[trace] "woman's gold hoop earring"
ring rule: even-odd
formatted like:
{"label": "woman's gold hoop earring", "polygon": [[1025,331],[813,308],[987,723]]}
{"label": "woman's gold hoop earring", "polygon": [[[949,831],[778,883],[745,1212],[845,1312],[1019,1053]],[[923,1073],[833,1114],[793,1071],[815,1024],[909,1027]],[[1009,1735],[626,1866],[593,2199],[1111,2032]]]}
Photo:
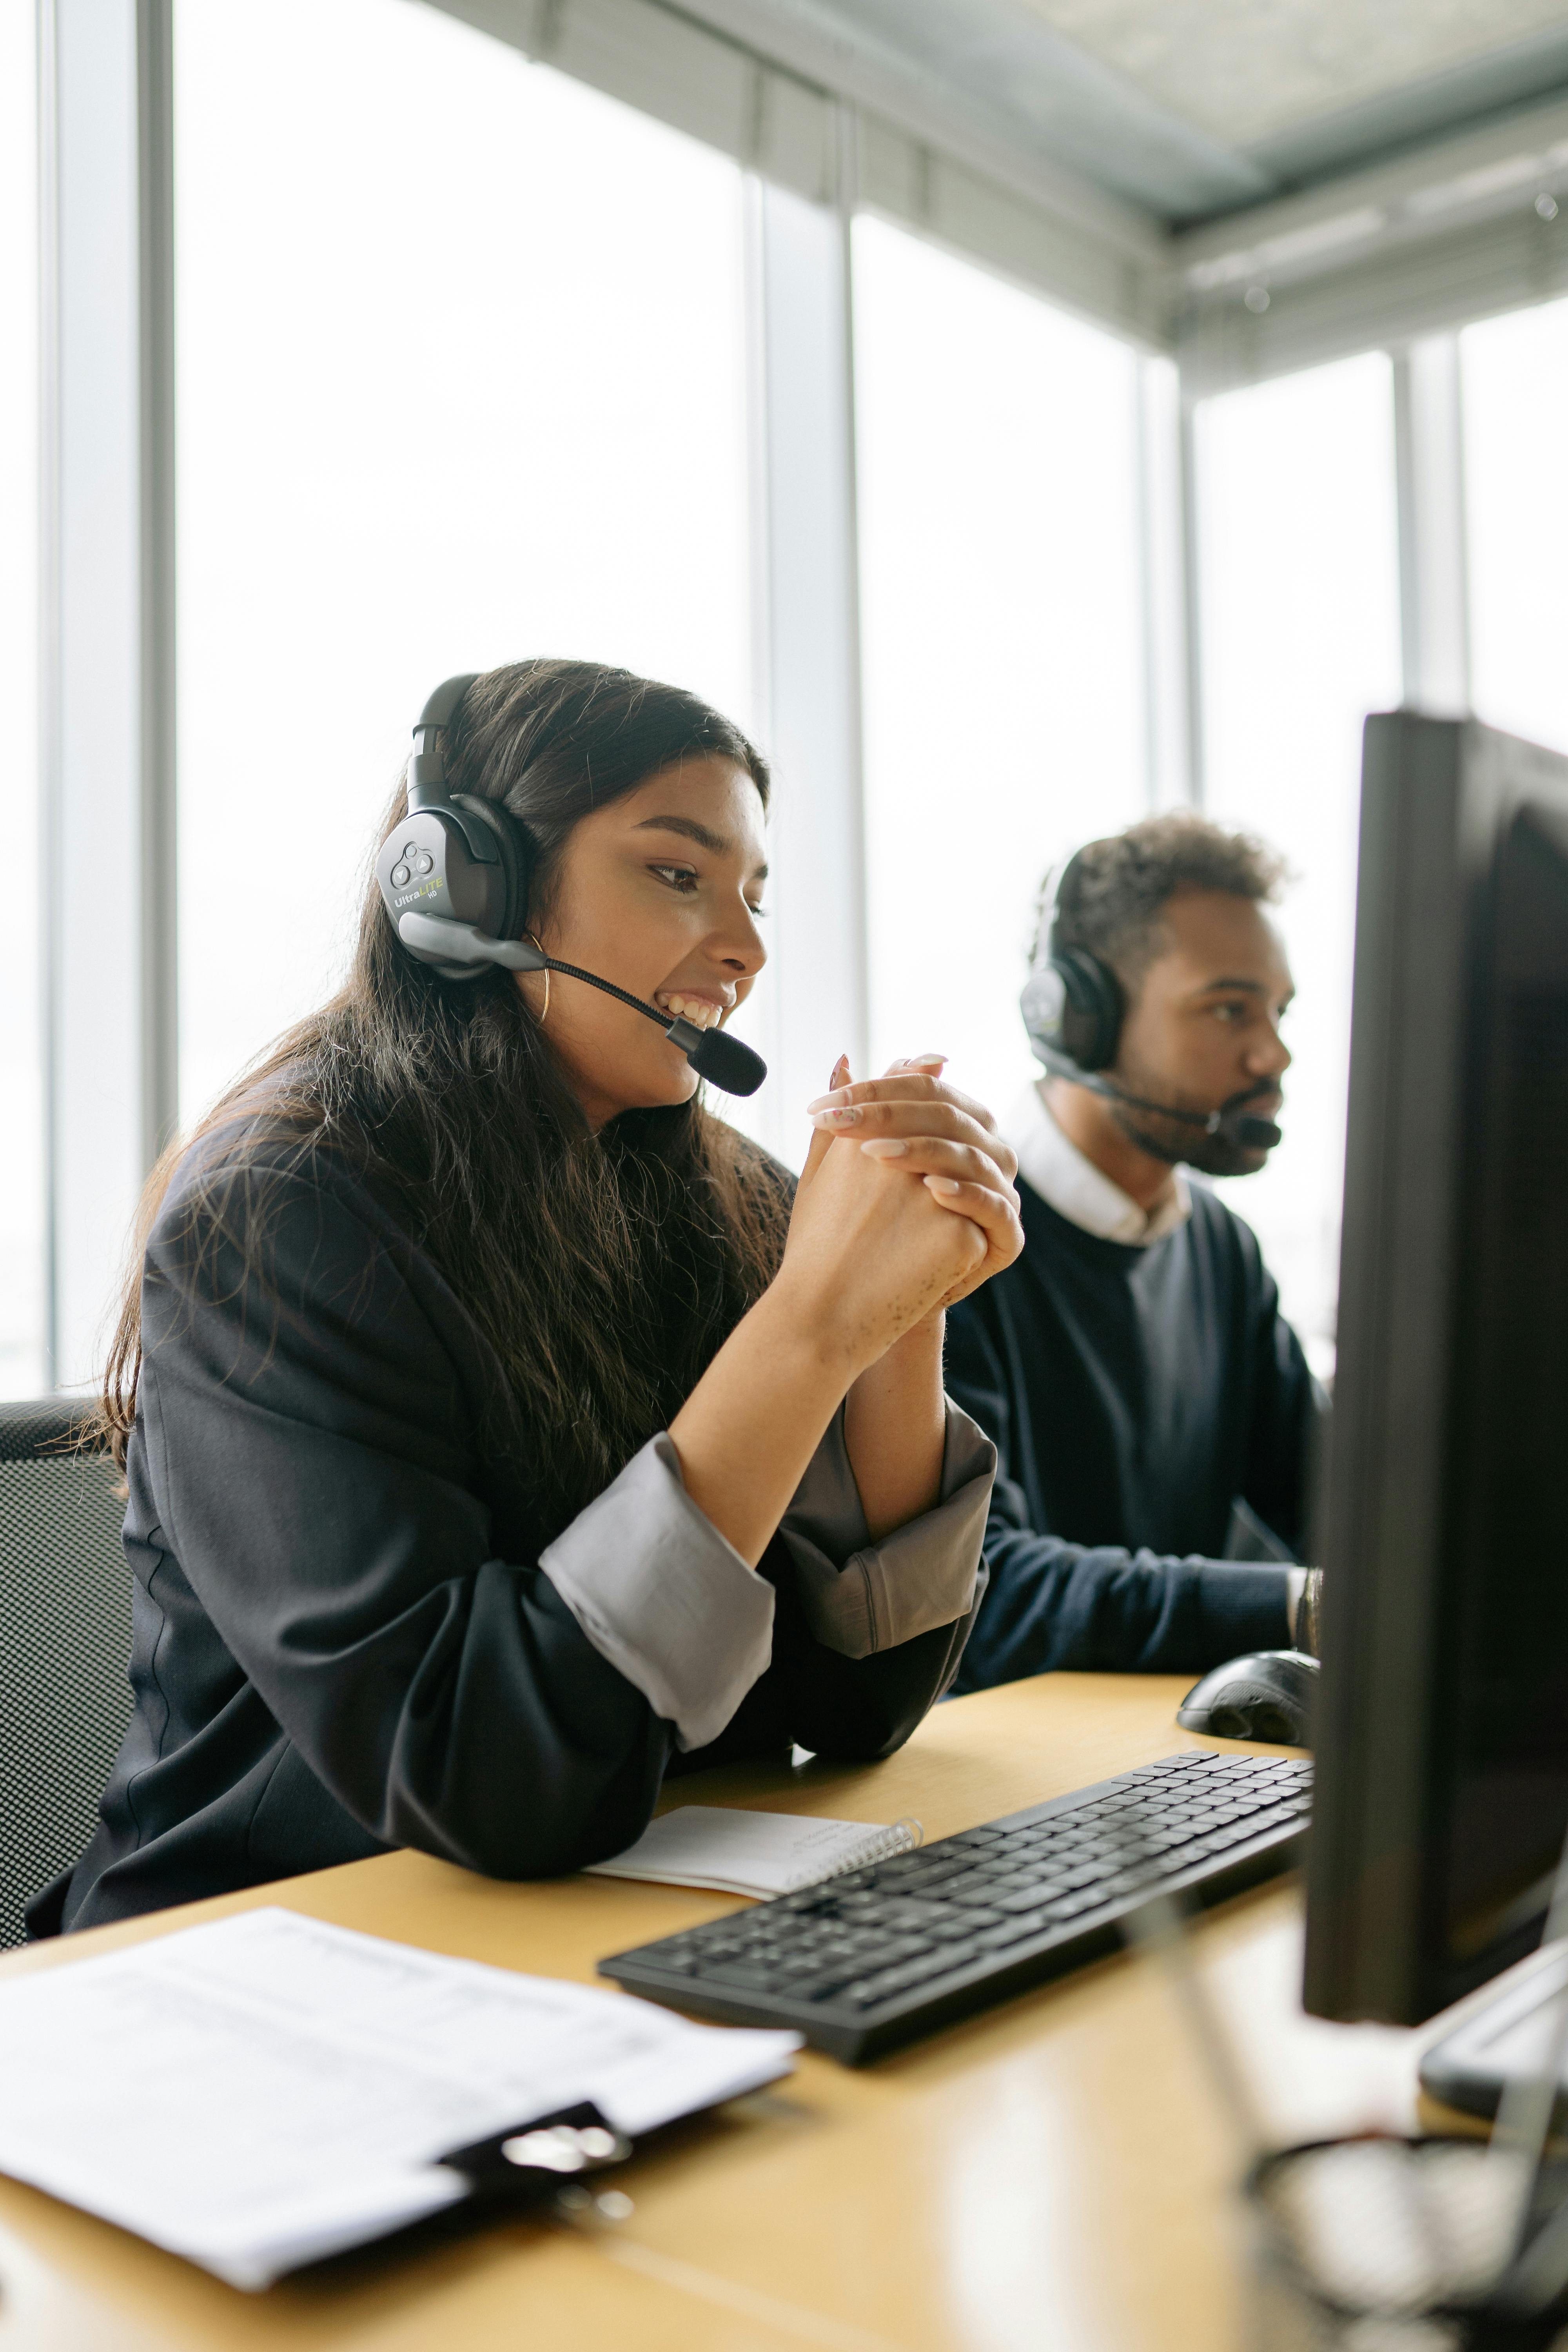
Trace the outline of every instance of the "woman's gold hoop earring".
{"label": "woman's gold hoop earring", "polygon": [[[539,1016],[542,1026],[547,1017],[549,1009],[551,988],[551,972],[547,964],[544,969],[545,992],[543,1003]],[[533,934],[524,934],[523,937],[542,955],[544,951]]]}

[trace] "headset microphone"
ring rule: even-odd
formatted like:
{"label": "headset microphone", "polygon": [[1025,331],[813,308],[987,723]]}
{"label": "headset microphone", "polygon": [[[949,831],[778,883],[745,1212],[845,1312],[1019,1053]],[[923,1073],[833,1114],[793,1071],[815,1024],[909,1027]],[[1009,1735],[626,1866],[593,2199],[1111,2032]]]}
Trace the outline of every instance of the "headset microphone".
{"label": "headset microphone", "polygon": [[1036,1056],[1046,1069],[1110,1100],[1200,1129],[1209,1136],[1219,1135],[1245,1148],[1270,1150],[1283,1140],[1283,1130],[1273,1121],[1247,1112],[1245,1106],[1254,1096],[1247,1094],[1207,1114],[1133,1095],[1098,1073],[1086,1073],[1070,1059],[1031,1038]]}
{"label": "headset microphone", "polygon": [[379,853],[375,870],[384,906],[408,954],[450,981],[475,981],[489,968],[558,972],[599,989],[655,1022],[700,1076],[733,1096],[753,1095],[766,1078],[766,1064],[751,1047],[716,1028],[705,1031],[578,967],[549,957],[523,934],[533,846],[525,827],[499,803],[447,790],[443,739],[475,673],[448,679],[431,696],[414,729],[414,753],[409,762],[407,814]]}
{"label": "headset microphone", "polygon": [[546,955],[529,940],[494,940],[469,925],[407,910],[398,919],[399,936],[411,952],[430,962],[441,958],[463,964],[465,972],[496,965],[519,971],[545,971],[568,976],[602,990],[658,1024],[700,1074],[732,1095],[748,1096],[758,1090],[767,1075],[765,1063],[750,1046],[717,1029],[704,1031],[682,1018],[672,1018],[658,1007],[583,969]]}
{"label": "headset microphone", "polygon": [[1206,1136],[1224,1136],[1231,1143],[1240,1143],[1246,1150],[1270,1153],[1278,1143],[1284,1143],[1284,1129],[1247,1111],[1254,1096],[1241,1094],[1215,1110],[1179,1110],[1175,1103],[1153,1103],[1146,1094],[1131,1094],[1111,1079],[1080,1069],[1061,1054],[1047,1054],[1037,1045],[1034,1056],[1058,1077],[1069,1077],[1075,1087],[1089,1087],[1089,1093],[1104,1095],[1106,1103],[1125,1103],[1129,1110],[1152,1110],[1163,1119],[1179,1119],[1183,1127],[1201,1127]]}
{"label": "headset microphone", "polygon": [[1237,1109],[1222,1115],[1219,1130],[1232,1135],[1235,1140],[1248,1148],[1272,1150],[1283,1140],[1283,1129],[1273,1120],[1242,1113]]}

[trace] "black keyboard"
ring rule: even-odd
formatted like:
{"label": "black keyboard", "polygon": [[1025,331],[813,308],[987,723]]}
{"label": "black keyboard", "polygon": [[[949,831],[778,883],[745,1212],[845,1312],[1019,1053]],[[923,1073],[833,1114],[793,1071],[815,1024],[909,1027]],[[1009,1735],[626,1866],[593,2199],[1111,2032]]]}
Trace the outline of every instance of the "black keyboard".
{"label": "black keyboard", "polygon": [[1189,1751],[599,1962],[599,1972],[638,1994],[708,2018],[797,2029],[814,2045],[854,2063],[1081,1965],[1118,1942],[1121,1920],[1156,1888],[1212,1902],[1289,1865],[1310,1809],[1311,1764],[1304,1760]]}

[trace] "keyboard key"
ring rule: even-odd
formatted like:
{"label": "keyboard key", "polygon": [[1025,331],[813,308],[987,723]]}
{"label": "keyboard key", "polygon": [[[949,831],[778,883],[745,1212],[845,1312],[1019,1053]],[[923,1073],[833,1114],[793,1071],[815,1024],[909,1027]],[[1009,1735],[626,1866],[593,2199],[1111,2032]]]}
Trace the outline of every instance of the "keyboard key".
{"label": "keyboard key", "polygon": [[992,1882],[990,1874],[983,1870],[972,1869],[946,1880],[938,1890],[932,1890],[944,1901],[962,1898],[966,1893],[980,1896]]}
{"label": "keyboard key", "polygon": [[1045,1931],[1052,1923],[1046,1909],[1039,1907],[1030,1911],[1016,1914],[995,1927],[985,1929],[974,1939],[984,1949],[999,1948]]}
{"label": "keyboard key", "polygon": [[946,1913],[938,1903],[906,1896],[896,1887],[887,1895],[872,1897],[875,1906],[858,1913],[857,1917],[874,1921],[879,1928],[924,1929],[940,1925]]}
{"label": "keyboard key", "polygon": [[940,1953],[944,1972],[956,1972],[982,1956],[984,1948],[977,1937],[941,1947]]}
{"label": "keyboard key", "polygon": [[856,2007],[872,2006],[902,1990],[948,1972],[949,1961],[929,1955],[926,1959],[908,1962],[851,1983],[843,1989],[843,1998]]}
{"label": "keyboard key", "polygon": [[1038,1867],[1030,1869],[1017,1868],[999,1874],[990,1881],[986,1898],[988,1902],[994,1902],[1008,1895],[1022,1892],[1038,1883],[1039,1872]]}
{"label": "keyboard key", "polygon": [[991,1907],[1005,1915],[1018,1915],[1033,1910],[1046,1898],[1047,1891],[1037,1884],[1031,1887],[1005,1896],[998,1896]]}
{"label": "keyboard key", "polygon": [[731,1959],[703,1970],[704,1981],[736,1990],[773,1990],[780,1985],[782,1980],[776,1969]]}
{"label": "keyboard key", "polygon": [[1097,1889],[1084,1889],[1055,1898],[1046,1906],[1048,1917],[1053,1923],[1073,1918],[1100,1905],[1103,1899]]}
{"label": "keyboard key", "polygon": [[902,1963],[922,1956],[935,1948],[931,1938],[910,1936],[889,1936],[878,1938],[873,1946],[858,1956],[858,1967],[863,1974],[868,1967],[884,1967],[890,1964]]}

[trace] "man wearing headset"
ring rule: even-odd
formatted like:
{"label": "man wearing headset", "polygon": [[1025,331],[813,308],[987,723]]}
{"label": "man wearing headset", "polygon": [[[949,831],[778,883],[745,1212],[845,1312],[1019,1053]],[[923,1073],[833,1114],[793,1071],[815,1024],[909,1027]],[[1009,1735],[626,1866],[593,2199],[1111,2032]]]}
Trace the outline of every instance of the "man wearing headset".
{"label": "man wearing headset", "polygon": [[1293,988],[1280,938],[1264,910],[1279,892],[1282,862],[1260,844],[1183,812],[1150,819],[1078,852],[1046,909],[1022,1011],[1044,1072],[1005,1130],[1017,1153],[1026,1248],[1014,1265],[949,1317],[948,1389],[1000,1448],[985,1547],[991,1582],[957,1686],[974,1689],[1054,1668],[1201,1672],[1237,1653],[1314,1643],[1319,1578],[1296,1563],[1304,1537],[1306,1457],[1321,1400],[1253,1234],[1203,1179],[1256,1172],[1281,1135],[1274,1122],[1290,1055],[1279,1030]]}

